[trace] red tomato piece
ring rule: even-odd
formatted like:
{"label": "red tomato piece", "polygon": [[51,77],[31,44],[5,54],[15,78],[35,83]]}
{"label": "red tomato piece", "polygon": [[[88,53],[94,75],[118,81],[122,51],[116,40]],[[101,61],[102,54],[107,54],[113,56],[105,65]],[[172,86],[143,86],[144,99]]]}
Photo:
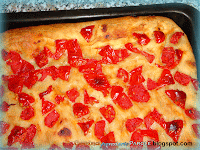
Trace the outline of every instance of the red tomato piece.
{"label": "red tomato piece", "polygon": [[79,93],[76,88],[74,88],[66,92],[66,94],[70,100],[71,102],[75,102],[76,98],[79,97],[80,94]]}
{"label": "red tomato piece", "polygon": [[107,96],[109,92],[108,90],[110,87],[110,85],[105,75],[101,72],[96,72],[98,73],[88,74],[84,74],[84,77],[88,83],[91,87],[98,91],[101,91],[105,97],[106,96]]}
{"label": "red tomato piece", "polygon": [[156,40],[156,43],[162,43],[165,39],[165,34],[161,31],[154,31],[154,35]]}
{"label": "red tomato piece", "polygon": [[55,98],[56,103],[59,104],[61,104],[59,103],[64,101],[64,97],[60,96],[62,95],[57,95]]}
{"label": "red tomato piece", "polygon": [[197,79],[191,78],[192,83],[196,91],[198,91],[199,85],[199,83]]}
{"label": "red tomato piece", "polygon": [[172,66],[174,64],[175,52],[174,48],[172,47],[164,47],[163,51],[162,52],[162,56],[161,57],[162,63],[166,64],[168,66]]}
{"label": "red tomato piece", "polygon": [[39,80],[39,81],[43,81],[48,75],[52,77],[53,80],[56,80],[59,76],[59,71],[55,66],[51,66],[40,70],[40,72],[42,75],[42,76]]}
{"label": "red tomato piece", "polygon": [[130,141],[131,141],[130,146],[131,149],[142,150],[143,146],[143,145],[132,144],[135,142],[137,143],[138,142],[143,142],[143,137],[145,137],[141,134],[141,130],[139,129],[137,130],[132,133]]}
{"label": "red tomato piece", "polygon": [[22,144],[22,143],[26,137],[26,129],[22,127],[18,126],[15,126],[11,131],[11,132],[8,137],[8,140],[7,145],[10,146],[15,143],[18,142],[21,144]]}
{"label": "red tomato piece", "polygon": [[133,44],[132,43],[128,43],[124,45],[126,46],[125,47],[129,50],[135,53],[141,53],[141,51],[137,48],[133,47]]}
{"label": "red tomato piece", "polygon": [[68,40],[63,39],[61,40],[57,40],[55,41],[56,47],[56,51],[54,55],[53,53],[53,58],[57,60],[62,56],[67,49],[67,46]]}
{"label": "red tomato piece", "polygon": [[51,145],[51,147],[47,150],[61,150],[63,149],[55,144]]}
{"label": "red tomato piece", "polygon": [[167,134],[172,138],[174,142],[178,142],[179,137],[183,127],[183,121],[181,120],[174,120],[170,122],[166,122],[166,129],[165,129]]}
{"label": "red tomato piece", "polygon": [[183,32],[175,32],[170,39],[170,43],[175,44],[177,44],[178,43],[180,38],[185,35],[184,34]]}
{"label": "red tomato piece", "polygon": [[20,118],[24,120],[28,120],[32,118],[33,116],[34,118],[34,108],[30,106],[29,106],[21,112]]}
{"label": "red tomato piece", "polygon": [[38,73],[37,71],[31,71],[29,72],[23,73],[22,78],[24,78],[23,85],[24,83],[24,87],[25,86],[29,89],[31,89],[34,84],[38,81],[38,75],[37,77]]}
{"label": "red tomato piece", "polygon": [[145,81],[144,77],[142,75],[142,66],[140,66],[138,67],[133,69],[130,73],[130,84],[133,85],[140,84]]}
{"label": "red tomato piece", "polygon": [[200,112],[194,108],[189,108],[191,109],[186,109],[185,111],[186,115],[190,117],[190,118],[195,120],[200,119]]}
{"label": "red tomato piece", "polygon": [[27,133],[25,138],[22,144],[22,149],[30,149],[35,147],[33,141],[34,136],[35,138],[36,130],[36,126],[32,124],[31,123],[30,128],[29,126],[26,130],[26,134]]}
{"label": "red tomato piece", "polygon": [[56,105],[51,102],[50,102],[46,100],[42,99],[42,115],[44,115],[49,112],[53,109],[54,109]]}
{"label": "red tomato piece", "polygon": [[76,59],[78,60],[83,58],[81,49],[79,43],[78,44],[77,39],[73,39],[75,40],[69,40],[67,43],[68,58],[68,62],[72,67],[76,67],[77,66],[72,66],[73,64],[74,63],[70,61]]}
{"label": "red tomato piece", "polygon": [[175,104],[183,109],[185,109],[186,94],[185,92],[177,90],[166,90],[165,92],[167,95]]}
{"label": "red tomato piece", "polygon": [[52,85],[50,85],[47,90],[39,94],[40,99],[41,99],[46,95],[52,92],[53,90]]}
{"label": "red tomato piece", "polygon": [[16,93],[21,93],[21,92],[23,88],[23,79],[22,79],[17,75],[12,75],[14,76],[10,76],[8,79],[8,89],[13,92]]}
{"label": "red tomato piece", "polygon": [[76,146],[75,150],[90,150],[90,146],[83,143],[81,143],[77,145]]}
{"label": "red tomato piece", "polygon": [[116,64],[121,61],[122,61],[129,56],[127,49],[113,50],[111,46],[109,45],[104,46],[106,47],[101,48],[100,52],[98,53],[102,56],[102,60],[101,63],[110,64]]}
{"label": "red tomato piece", "polygon": [[200,124],[193,124],[192,127],[198,139],[199,137],[200,139]]}
{"label": "red tomato piece", "polygon": [[168,69],[164,69],[162,73],[161,74],[160,78],[159,78],[157,83],[159,87],[160,88],[167,85],[174,84],[175,84],[174,80],[172,75]]}
{"label": "red tomato piece", "polygon": [[94,120],[90,120],[90,121],[79,123],[77,124],[80,126],[84,133],[84,135],[87,135],[90,127],[91,127],[94,122]]}
{"label": "red tomato piece", "polygon": [[59,74],[59,78],[61,78],[63,80],[68,81],[71,68],[70,66],[60,66],[58,69]]}
{"label": "red tomato piece", "polygon": [[99,121],[95,124],[94,133],[97,138],[100,139],[103,137],[104,137],[105,133],[105,126],[106,124],[104,120],[100,120],[102,121]]}
{"label": "red tomato piece", "polygon": [[88,59],[86,64],[79,67],[79,71],[82,73],[87,74],[94,74],[100,72],[102,72],[102,66],[101,65],[97,60],[93,59]]}
{"label": "red tomato piece", "polygon": [[151,125],[154,123],[154,119],[152,118],[150,113],[144,118],[144,122],[148,130],[149,128],[150,130]]}
{"label": "red tomato piece", "polygon": [[52,111],[45,117],[44,122],[47,127],[51,128],[55,125],[58,120],[60,116],[60,115],[55,109]]}
{"label": "red tomato piece", "polygon": [[143,45],[147,45],[150,41],[151,39],[145,34],[133,33],[133,36],[137,38],[138,40],[137,39],[138,44]]}
{"label": "red tomato piece", "polygon": [[115,139],[114,132],[109,132],[108,134],[101,138],[101,142],[104,143],[115,143]]}
{"label": "red tomato piece", "polygon": [[125,122],[126,128],[129,132],[131,132],[135,131],[135,129],[141,125],[143,121],[143,119],[139,118],[134,118],[132,119],[127,119],[126,124]]}
{"label": "red tomato piece", "polygon": [[115,111],[112,105],[109,105],[102,107],[99,109],[104,118],[110,123],[115,119]]}
{"label": "red tomato piece", "polygon": [[157,130],[152,130],[149,129],[145,130],[141,130],[141,134],[144,136],[148,136],[150,138],[154,141],[158,142],[159,140],[158,134]]}
{"label": "red tomato piece", "polygon": [[84,102],[85,104],[89,104],[93,105],[95,103],[99,103],[98,99],[97,101],[96,98],[92,97],[89,96],[86,89],[85,91],[84,89]]}
{"label": "red tomato piece", "polygon": [[155,121],[162,127],[165,129],[166,127],[166,123],[164,119],[160,117],[163,116],[155,109],[151,112],[150,113],[150,117]]}
{"label": "red tomato piece", "polygon": [[48,54],[45,47],[44,46],[44,50],[39,53],[35,58],[35,61],[37,65],[41,68],[48,64]]}
{"label": "red tomato piece", "polygon": [[80,32],[84,39],[88,42],[89,42],[93,34],[94,33],[92,33],[95,26],[94,25],[90,25],[92,26],[89,26],[82,28]]}
{"label": "red tomato piece", "polygon": [[120,86],[112,86],[111,95],[111,97],[116,104],[116,98],[117,100],[118,96],[122,94],[123,90],[124,89]]}
{"label": "red tomato piece", "polygon": [[138,84],[136,85],[131,85],[128,90],[128,94],[130,98],[134,101],[139,102],[148,102],[150,98],[150,96],[148,92],[145,88],[143,84]]}
{"label": "red tomato piece", "polygon": [[21,105],[24,106],[28,106],[32,103],[35,102],[35,99],[31,96],[27,94],[22,92],[23,93],[19,93],[18,95],[18,99],[19,103],[23,104]]}
{"label": "red tomato piece", "polygon": [[74,144],[72,143],[74,142],[69,142],[71,143],[63,143],[63,147],[69,150],[70,149],[72,149]]}
{"label": "red tomato piece", "polygon": [[152,63],[155,58],[155,56],[144,51],[141,51],[141,53],[144,57],[145,55],[145,57],[149,63]]}
{"label": "red tomato piece", "polygon": [[89,114],[90,110],[89,112],[89,107],[81,103],[75,103],[73,106],[73,111],[75,116],[79,118],[88,114]]}
{"label": "red tomato piece", "polygon": [[190,76],[185,74],[178,71],[177,71],[174,76],[174,79],[179,83],[182,85],[187,86],[191,80],[191,77]]}
{"label": "red tomato piece", "polygon": [[153,80],[148,78],[147,83],[147,89],[150,90],[156,89],[158,86],[157,82],[153,81]]}
{"label": "red tomato piece", "polygon": [[128,73],[125,69],[121,68],[118,70],[117,76],[118,78],[122,78],[124,82],[128,82],[129,78],[129,74]]}
{"label": "red tomato piece", "polygon": [[124,93],[123,93],[121,94],[120,94],[116,100],[115,100],[118,105],[123,109],[125,110],[131,108],[133,105],[129,97]]}
{"label": "red tomato piece", "polygon": [[7,112],[8,111],[10,106],[7,102],[3,101],[1,105],[0,106],[0,110],[4,112]]}
{"label": "red tomato piece", "polygon": [[3,121],[0,121],[0,136],[1,136],[6,133],[10,126],[9,124]]}

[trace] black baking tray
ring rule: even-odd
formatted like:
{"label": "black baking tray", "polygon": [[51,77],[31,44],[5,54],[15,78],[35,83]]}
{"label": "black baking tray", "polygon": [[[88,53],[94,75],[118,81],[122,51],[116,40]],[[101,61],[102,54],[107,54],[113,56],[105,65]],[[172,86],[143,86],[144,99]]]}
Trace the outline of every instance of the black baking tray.
{"label": "black baking tray", "polygon": [[200,43],[199,41],[200,37],[200,33],[198,28],[200,27],[200,12],[193,7],[185,4],[179,3],[173,3],[169,4],[161,4],[149,5],[131,6],[125,7],[105,8],[83,9],[73,10],[51,11],[30,12],[26,12],[12,13],[2,14],[3,18],[0,22],[3,27],[1,32],[11,29],[24,27],[50,24],[61,23],[71,23],[89,21],[97,20],[101,19],[118,17],[127,16],[146,16],[150,15],[157,16],[162,16],[170,18],[181,27],[186,34],[192,46],[196,61],[198,74],[197,72],[199,83],[200,81]]}

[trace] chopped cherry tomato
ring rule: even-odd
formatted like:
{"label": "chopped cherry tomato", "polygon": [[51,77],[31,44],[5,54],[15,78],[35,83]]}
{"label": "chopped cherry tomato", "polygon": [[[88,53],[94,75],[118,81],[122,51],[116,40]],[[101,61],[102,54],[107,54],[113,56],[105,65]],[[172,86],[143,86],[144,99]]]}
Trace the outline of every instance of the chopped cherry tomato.
{"label": "chopped cherry tomato", "polygon": [[76,103],[73,105],[73,109],[74,115],[78,117],[79,118],[88,114],[89,114],[90,110],[89,112],[89,107],[81,103]]}
{"label": "chopped cherry tomato", "polygon": [[71,130],[67,128],[64,127],[64,128],[59,131],[58,134],[60,136],[66,137],[70,137],[72,134]]}
{"label": "chopped cherry tomato", "polygon": [[174,84],[175,84],[174,80],[172,76],[172,75],[169,70],[166,69],[165,68],[161,74],[160,78],[159,78],[157,83],[159,87],[160,88],[167,85]]}
{"label": "chopped cherry tomato", "polygon": [[149,43],[151,39],[145,34],[133,33],[134,34],[132,35],[138,39],[137,43],[138,41],[138,44],[143,45],[147,45]]}
{"label": "chopped cherry tomato", "polygon": [[102,121],[99,121],[95,124],[94,133],[97,138],[100,139],[103,137],[104,137],[105,131],[105,124],[106,124],[104,120],[100,120]]}
{"label": "chopped cherry tomato", "polygon": [[150,130],[151,125],[154,123],[154,119],[151,117],[151,113],[150,113],[144,118],[144,122],[148,130],[149,128]]}
{"label": "chopped cherry tomato", "polygon": [[72,67],[76,67],[78,66],[73,66],[74,63],[72,62],[76,60],[79,61],[79,59],[82,60],[83,58],[81,49],[79,43],[78,44],[77,39],[73,39],[75,40],[69,40],[67,43],[68,58],[68,62]]}
{"label": "chopped cherry tomato", "polygon": [[64,53],[67,49],[67,46],[68,40],[63,39],[61,40],[56,40],[55,42],[56,46],[56,50],[55,54],[52,55],[54,59],[58,60]]}
{"label": "chopped cherry tomato", "polygon": [[76,88],[74,88],[66,92],[66,94],[70,100],[71,102],[75,102],[76,98],[79,97],[80,94],[79,93]]}
{"label": "chopped cherry tomato", "polygon": [[110,123],[115,119],[115,111],[112,105],[109,105],[102,107],[99,109],[104,118]]}
{"label": "chopped cherry tomato", "polygon": [[22,144],[22,143],[26,137],[26,129],[22,127],[18,126],[15,126],[11,131],[11,132],[8,137],[8,140],[7,145],[10,146],[15,143],[18,142],[21,144]]}
{"label": "chopped cherry tomato", "polygon": [[22,78],[24,79],[23,84],[29,89],[31,89],[34,84],[38,81],[38,75],[37,77],[38,73],[37,71],[31,71],[29,72],[23,73]]}
{"label": "chopped cherry tomato", "polygon": [[147,84],[147,89],[150,90],[156,89],[158,86],[157,82],[152,80],[153,79],[149,79],[148,77]]}
{"label": "chopped cherry tomato", "polygon": [[74,144],[72,143],[74,142],[69,142],[71,143],[63,143],[63,147],[67,149],[67,150],[72,149]]}
{"label": "chopped cherry tomato", "polygon": [[101,49],[99,53],[102,57],[102,59],[101,63],[110,64],[116,64],[121,61],[122,61],[130,55],[127,50],[128,49],[113,50],[111,46],[107,45],[102,48]]}
{"label": "chopped cherry tomato", "polygon": [[200,138],[200,124],[193,124],[192,127],[197,137]]}
{"label": "chopped cherry tomato", "polygon": [[37,65],[41,68],[46,65],[48,64],[48,54],[46,50],[46,48],[44,48],[44,50],[39,53],[35,58],[35,61]]}
{"label": "chopped cherry tomato", "polygon": [[50,102],[46,100],[42,99],[42,115],[44,115],[49,112],[53,109],[54,109],[56,105],[51,102]]}
{"label": "chopped cherry tomato", "polygon": [[41,99],[46,95],[52,92],[53,90],[52,85],[50,85],[47,90],[39,94],[40,99]]}
{"label": "chopped cherry tomato", "polygon": [[134,101],[139,102],[148,102],[150,98],[150,96],[148,92],[145,88],[143,84],[139,84],[135,85],[131,85],[128,90],[129,90],[128,93],[129,97]]}
{"label": "chopped cherry tomato", "polygon": [[129,74],[128,73],[125,69],[121,68],[118,70],[117,76],[118,78],[122,78],[124,82],[128,82],[129,78]]}
{"label": "chopped cherry tomato", "polygon": [[79,123],[77,124],[80,126],[84,133],[84,135],[87,135],[90,127],[91,127],[94,122],[94,120],[90,120],[90,121]]}
{"label": "chopped cherry tomato", "polygon": [[92,97],[91,96],[90,98],[87,92],[87,90],[84,90],[84,102],[85,104],[89,104],[93,105],[95,103],[99,103],[98,99],[97,101],[96,98]]}
{"label": "chopped cherry tomato", "polygon": [[184,37],[184,33],[182,32],[175,32],[170,39],[170,43],[176,44],[180,41],[179,40],[183,35]]}
{"label": "chopped cherry tomato", "polygon": [[64,101],[64,97],[60,96],[62,95],[57,95],[55,98],[56,103],[59,104],[61,104],[59,103]]}
{"label": "chopped cherry tomato", "polygon": [[13,92],[16,93],[21,93],[21,92],[23,88],[23,80],[21,78],[20,79],[18,75],[12,75],[14,76],[10,76],[8,79],[8,89]]}
{"label": "chopped cherry tomato", "polygon": [[123,92],[123,88],[119,86],[113,86],[111,92],[111,98],[113,99],[114,103],[116,103],[123,109],[128,109],[133,106],[133,105],[129,97]]}
{"label": "chopped cherry tomato", "polygon": [[24,120],[28,120],[32,118],[33,116],[34,118],[34,108],[30,106],[27,107],[27,108],[23,110],[20,116],[20,118]]}
{"label": "chopped cherry tomato", "polygon": [[165,39],[165,34],[161,31],[154,31],[154,35],[156,40],[156,43],[162,43]]}
{"label": "chopped cherry tomato", "polygon": [[143,119],[139,118],[134,118],[132,119],[127,119],[126,124],[125,122],[126,128],[129,132],[131,132],[135,131],[135,129],[141,125],[143,121]]}
{"label": "chopped cherry tomato", "polygon": [[104,143],[115,143],[115,139],[114,132],[109,132],[108,134],[101,138],[101,142]]}
{"label": "chopped cherry tomato", "polygon": [[75,150],[90,150],[90,146],[83,143],[81,143],[77,145],[76,146]]}
{"label": "chopped cherry tomato", "polygon": [[141,54],[141,55],[145,56],[145,57],[149,63],[152,63],[155,58],[155,56],[144,51],[141,51],[137,48],[133,47],[133,44],[132,43],[128,43],[124,45],[126,46],[125,47],[129,50],[135,53]]}
{"label": "chopped cherry tomato", "polygon": [[55,125],[58,120],[60,116],[60,115],[55,109],[52,111],[45,117],[44,122],[47,127],[51,128]]}
{"label": "chopped cherry tomato", "polygon": [[197,79],[195,79],[191,78],[192,83],[196,91],[198,91],[199,83]]}
{"label": "chopped cherry tomato", "polygon": [[70,66],[61,66],[58,68],[59,74],[59,78],[61,78],[63,80],[68,81],[71,68]]}
{"label": "chopped cherry tomato", "polygon": [[189,108],[191,109],[186,109],[185,111],[186,115],[190,117],[190,118],[195,120],[200,119],[200,112],[194,108]]}
{"label": "chopped cherry tomato", "polygon": [[149,130],[141,130],[141,133],[143,136],[147,136],[153,140],[157,142],[159,141],[158,133],[157,130],[153,130],[147,129]]}
{"label": "chopped cherry tomato", "polygon": [[165,129],[167,134],[172,138],[174,142],[178,142],[179,137],[182,129],[183,127],[183,121],[181,120],[174,120],[170,122],[166,122],[166,129]]}
{"label": "chopped cherry tomato", "polygon": [[89,42],[93,34],[92,33],[95,26],[94,25],[90,25],[92,26],[89,26],[82,28],[80,32],[84,39],[88,42]]}
{"label": "chopped cherry tomato", "polygon": [[59,71],[55,66],[51,66],[40,70],[40,72],[42,75],[42,76],[39,80],[39,81],[43,81],[48,75],[52,77],[53,80],[56,80],[59,76]]}
{"label": "chopped cherry tomato", "polygon": [[0,97],[3,97],[4,93],[4,86],[2,84],[0,87]]}
{"label": "chopped cherry tomato", "polygon": [[35,147],[33,141],[34,136],[35,138],[36,130],[36,126],[32,124],[31,124],[29,128],[26,129],[26,136],[22,144],[22,149],[30,149]]}
{"label": "chopped cherry tomato", "polygon": [[31,102],[32,103],[35,102],[35,99],[31,96],[25,93],[19,93],[18,96],[18,100],[20,104],[21,102],[22,106],[29,106]]}
{"label": "chopped cherry tomato", "polygon": [[10,106],[7,102],[3,101],[1,105],[0,106],[0,110],[4,112],[7,112],[8,111]]}
{"label": "chopped cherry tomato", "polygon": [[142,66],[140,66],[138,67],[133,69],[130,73],[130,84],[133,85],[140,84],[145,81],[144,77],[142,75]]}
{"label": "chopped cherry tomato", "polygon": [[185,74],[178,71],[177,71],[174,76],[174,79],[179,83],[182,85],[187,86],[191,80],[191,77],[190,76]]}
{"label": "chopped cherry tomato", "polygon": [[166,90],[165,92],[168,96],[175,104],[183,109],[185,109],[186,94],[185,92],[177,90]]}
{"label": "chopped cherry tomato", "polygon": [[60,150],[61,150],[63,149],[55,144],[54,144],[52,145],[51,146],[48,150],[57,150],[55,149]]}
{"label": "chopped cherry tomato", "polygon": [[10,126],[9,124],[3,121],[0,121],[0,136],[1,136],[6,133]]}

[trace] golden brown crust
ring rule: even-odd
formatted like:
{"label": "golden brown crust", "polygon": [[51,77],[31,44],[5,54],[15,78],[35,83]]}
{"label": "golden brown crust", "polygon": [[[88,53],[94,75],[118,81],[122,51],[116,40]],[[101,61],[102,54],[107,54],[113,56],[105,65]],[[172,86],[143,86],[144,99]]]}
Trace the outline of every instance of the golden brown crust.
{"label": "golden brown crust", "polygon": [[[10,124],[10,128],[5,135],[4,145],[6,146],[7,138],[12,128],[16,125],[21,126],[26,128],[33,124],[37,125],[37,132],[34,141],[36,147],[45,146],[55,144],[60,145],[64,142],[83,141],[99,141],[94,134],[94,124],[103,118],[98,109],[107,104],[112,104],[116,113],[116,117],[112,123],[107,123],[105,129],[107,133],[114,131],[116,142],[129,142],[131,135],[124,126],[127,119],[139,117],[143,119],[151,111],[156,108],[166,121],[170,121],[179,119],[184,120],[183,127],[179,141],[185,142],[192,141],[196,138],[191,126],[195,121],[186,116],[184,110],[173,103],[165,93],[166,89],[178,89],[186,93],[187,97],[185,108],[195,107],[196,97],[196,92],[191,82],[187,86],[183,86],[175,81],[175,84],[164,87],[158,90],[149,91],[151,99],[146,103],[133,102],[133,108],[126,110],[122,110],[119,106],[115,105],[110,96],[104,97],[102,93],[91,88],[77,68],[72,68],[70,74],[69,81],[65,81],[58,79],[54,82],[49,75],[43,82],[38,82],[30,89],[24,87],[23,92],[27,93],[35,98],[35,103],[32,105],[35,110],[35,115],[32,119],[25,121],[19,118],[22,109],[17,100],[17,95],[8,90],[6,82],[5,85],[5,93],[2,99],[7,102],[17,104],[13,107],[10,107],[9,111],[5,113],[4,121]],[[142,75],[145,79],[144,86],[147,87],[146,82],[149,77],[156,82],[161,75],[162,69],[158,68],[155,64],[162,64],[161,57],[163,47],[174,47],[174,49],[179,49],[183,51],[183,55],[181,61],[178,66],[171,70],[172,76],[177,71],[184,73],[196,79],[197,77],[197,72],[195,64],[195,60],[191,46],[186,35],[182,36],[178,44],[173,44],[168,41],[175,32],[183,32],[173,21],[167,18],[158,16],[149,16],[147,17],[126,17],[111,19],[107,19],[96,21],[71,24],[58,24],[37,26],[10,30],[2,34],[2,44],[1,49],[8,51],[17,51],[23,59],[31,63],[37,69],[39,69],[34,60],[35,56],[46,47],[50,49],[50,51],[55,52],[55,40],[60,39],[76,39],[80,45],[84,58],[91,58],[99,60],[102,58],[99,54],[99,48],[108,45],[115,49],[125,48],[125,43],[131,43],[136,47],[155,56],[155,60],[150,64],[144,56],[132,52],[129,57],[123,61],[116,64],[103,65],[103,72],[112,86],[118,85],[126,87],[123,81],[115,76],[119,68],[123,68],[129,72],[136,67],[143,65]],[[81,129],[77,124],[80,119],[75,118],[72,109],[72,104],[64,93],[75,87],[79,90],[80,95],[75,102],[83,102],[84,97],[83,92],[86,88],[89,95],[94,97],[101,102],[90,107],[90,114],[84,118],[94,119],[94,123],[91,127],[86,137]],[[52,84],[54,91],[50,94],[44,97],[54,103],[55,95],[60,94],[65,96],[64,102],[56,106],[56,109],[60,115],[59,121],[51,129],[44,125],[44,117],[41,112],[41,101],[38,94],[44,91]],[[132,32],[141,33],[145,33],[151,40],[148,44],[142,46],[137,43],[137,39],[133,37]],[[89,43],[86,41],[80,33],[81,29],[90,25],[94,25],[93,35]],[[49,59],[49,63],[44,67],[53,66],[69,65],[67,59],[67,52],[59,60]],[[159,137],[160,141],[173,141],[156,122],[152,128],[158,130]],[[155,42],[155,38],[152,32],[161,30],[166,36],[165,42],[159,44]],[[72,132],[72,136],[66,138],[60,137],[57,133],[64,127],[69,127]],[[8,66],[6,69],[0,73],[8,75],[12,72]],[[0,67],[5,66],[5,62],[2,62]]]}

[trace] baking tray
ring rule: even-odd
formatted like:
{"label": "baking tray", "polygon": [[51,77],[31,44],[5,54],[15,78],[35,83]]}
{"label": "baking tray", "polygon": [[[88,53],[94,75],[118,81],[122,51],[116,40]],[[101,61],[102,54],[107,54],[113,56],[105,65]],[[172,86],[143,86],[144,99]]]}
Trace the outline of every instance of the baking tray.
{"label": "baking tray", "polygon": [[71,23],[96,20],[107,18],[110,18],[126,16],[142,16],[147,15],[164,16],[170,18],[181,27],[186,34],[192,46],[196,61],[198,74],[197,75],[200,83],[200,48],[199,44],[200,34],[198,27],[200,27],[199,21],[200,19],[200,12],[193,7],[185,4],[177,3],[172,3],[170,4],[161,4],[149,5],[131,6],[127,7],[107,8],[84,9],[74,10],[50,11],[30,12],[26,12],[12,13],[2,14],[2,18],[3,18],[0,22],[3,28],[1,28],[1,32],[11,29],[24,27],[50,24],[61,23]]}

